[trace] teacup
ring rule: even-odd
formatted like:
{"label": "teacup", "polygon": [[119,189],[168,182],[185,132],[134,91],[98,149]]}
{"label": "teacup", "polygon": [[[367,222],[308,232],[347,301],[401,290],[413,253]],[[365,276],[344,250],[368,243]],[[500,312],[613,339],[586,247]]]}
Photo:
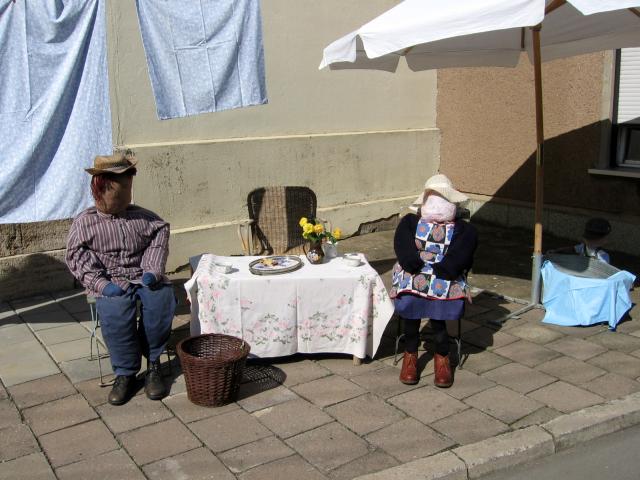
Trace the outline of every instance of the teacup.
{"label": "teacup", "polygon": [[217,272],[222,273],[229,273],[233,270],[233,265],[229,262],[217,262],[214,264],[214,268]]}
{"label": "teacup", "polygon": [[343,256],[343,260],[346,265],[354,267],[360,266],[363,263],[359,254],[352,253],[348,253]]}

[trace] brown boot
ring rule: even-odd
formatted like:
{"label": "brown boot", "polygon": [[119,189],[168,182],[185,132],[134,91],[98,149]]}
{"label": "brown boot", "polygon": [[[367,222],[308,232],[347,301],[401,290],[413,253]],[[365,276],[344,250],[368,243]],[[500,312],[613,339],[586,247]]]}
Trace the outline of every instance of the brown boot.
{"label": "brown boot", "polygon": [[453,382],[452,373],[448,355],[444,356],[436,353],[434,357],[434,371],[435,375],[434,382],[435,386],[443,388],[447,388],[451,386]]}
{"label": "brown boot", "polygon": [[418,383],[417,362],[418,356],[417,352],[405,352],[404,354],[402,366],[400,374],[400,381],[404,384],[413,385]]}

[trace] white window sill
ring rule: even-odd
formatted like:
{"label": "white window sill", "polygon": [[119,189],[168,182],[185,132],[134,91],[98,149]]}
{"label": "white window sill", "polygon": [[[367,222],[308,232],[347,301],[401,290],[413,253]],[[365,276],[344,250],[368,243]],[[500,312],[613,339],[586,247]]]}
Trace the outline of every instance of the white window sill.
{"label": "white window sill", "polygon": [[614,169],[588,169],[589,174],[597,175],[610,176],[632,178],[640,178],[640,169],[630,168],[616,168]]}

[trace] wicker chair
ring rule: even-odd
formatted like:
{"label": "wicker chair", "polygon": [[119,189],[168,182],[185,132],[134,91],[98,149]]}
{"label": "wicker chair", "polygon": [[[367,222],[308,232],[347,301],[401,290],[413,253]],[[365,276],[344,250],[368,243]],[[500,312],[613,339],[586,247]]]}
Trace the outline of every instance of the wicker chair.
{"label": "wicker chair", "polygon": [[280,186],[259,188],[249,193],[247,203],[249,214],[249,220],[242,223],[238,226],[238,232],[245,255],[298,254],[303,254],[305,241],[302,237],[299,223],[300,217],[316,218],[317,202],[315,193],[307,187]]}

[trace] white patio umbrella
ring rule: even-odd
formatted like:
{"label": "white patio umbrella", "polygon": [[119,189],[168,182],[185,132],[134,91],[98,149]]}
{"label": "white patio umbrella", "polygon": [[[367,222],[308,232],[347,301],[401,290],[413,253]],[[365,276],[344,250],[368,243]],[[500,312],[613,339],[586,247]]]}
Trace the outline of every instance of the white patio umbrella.
{"label": "white patio umbrella", "polygon": [[[328,65],[332,69],[375,69],[394,72],[401,57],[405,58],[409,68],[415,71],[451,67],[492,66],[515,66],[522,51],[527,51],[534,66],[537,148],[536,159],[535,218],[531,303],[516,314],[537,306],[540,300],[540,275],[542,252],[543,162],[544,135],[542,96],[541,62],[564,57],[603,50],[640,46],[640,0],[449,0],[405,0],[357,30],[337,40],[325,48],[320,70]],[[528,28],[531,32],[530,36],[525,33]]]}

